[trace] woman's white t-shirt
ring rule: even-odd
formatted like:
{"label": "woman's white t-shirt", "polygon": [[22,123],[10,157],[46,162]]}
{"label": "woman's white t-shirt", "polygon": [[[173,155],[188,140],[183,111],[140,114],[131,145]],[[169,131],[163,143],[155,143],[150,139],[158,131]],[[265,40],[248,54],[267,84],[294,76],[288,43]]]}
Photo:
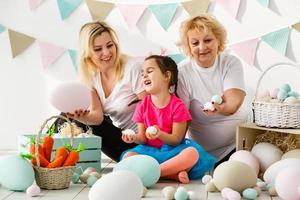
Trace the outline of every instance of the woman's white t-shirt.
{"label": "woman's white t-shirt", "polygon": [[239,59],[234,56],[223,53],[223,54],[218,55],[213,66],[206,68],[201,67],[192,59],[188,59],[179,64],[179,81],[177,91],[180,98],[185,102],[191,113],[193,119],[189,126],[188,135],[204,147],[207,151],[215,156],[220,160],[235,148],[235,134],[237,125],[247,119],[248,110],[244,104],[240,108],[237,112],[229,116],[225,116],[217,114],[209,117],[204,113],[202,111],[201,106],[210,101],[212,96],[217,95],[223,95],[224,91],[228,89],[235,88],[245,91],[245,87],[243,73],[243,67]]}
{"label": "woman's white t-shirt", "polygon": [[142,58],[136,58],[128,57],[125,67],[124,75],[123,79],[118,81],[109,96],[105,98],[105,94],[103,90],[101,79],[100,72],[97,72],[93,78],[93,86],[96,90],[101,101],[104,115],[106,115],[110,117],[114,125],[122,130],[127,129],[132,129],[137,131],[136,123],[132,122],[132,118],[136,105],[136,103],[132,105],[128,106],[128,104],[137,98],[137,94],[141,93],[144,90],[141,79],[141,65],[144,59]]}

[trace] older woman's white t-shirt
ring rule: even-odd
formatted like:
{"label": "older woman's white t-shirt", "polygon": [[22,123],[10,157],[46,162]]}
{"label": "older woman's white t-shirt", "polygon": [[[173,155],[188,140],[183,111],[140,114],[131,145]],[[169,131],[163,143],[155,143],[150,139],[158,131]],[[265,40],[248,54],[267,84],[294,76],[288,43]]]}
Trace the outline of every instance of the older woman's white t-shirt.
{"label": "older woman's white t-shirt", "polygon": [[210,101],[213,95],[223,95],[224,91],[228,89],[235,88],[245,91],[245,87],[243,73],[243,68],[239,59],[231,55],[223,53],[217,57],[212,67],[206,68],[201,67],[192,59],[188,59],[179,64],[179,80],[177,92],[179,96],[185,103],[189,109],[193,118],[190,124],[188,133],[191,138],[195,140],[205,148],[209,152],[215,156],[220,160],[231,151],[234,149],[235,139],[236,126],[247,119],[247,109],[245,105],[242,105],[240,109],[234,114],[229,116],[225,116],[217,114],[209,117],[202,112],[201,106]]}
{"label": "older woman's white t-shirt", "polygon": [[142,58],[128,58],[125,68],[124,75],[123,79],[117,82],[113,90],[110,95],[106,97],[101,83],[101,79],[100,72],[96,73],[93,79],[93,85],[97,92],[102,104],[104,114],[110,117],[112,121],[115,126],[122,129],[122,130],[127,129],[132,129],[137,131],[136,123],[132,122],[132,118],[136,105],[136,103],[130,106],[127,105],[138,97],[136,96],[144,90],[141,79],[141,65],[144,59]]}

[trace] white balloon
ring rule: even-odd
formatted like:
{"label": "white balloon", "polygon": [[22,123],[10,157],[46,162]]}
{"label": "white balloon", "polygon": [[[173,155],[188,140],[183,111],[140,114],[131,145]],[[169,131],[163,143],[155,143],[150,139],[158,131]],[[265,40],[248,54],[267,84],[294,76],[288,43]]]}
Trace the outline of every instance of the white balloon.
{"label": "white balloon", "polygon": [[89,200],[113,200],[118,199],[127,200],[140,200],[143,194],[143,184],[139,177],[135,174],[133,172],[122,170],[118,171],[116,171],[108,174],[99,179],[92,187],[89,192]]}
{"label": "white balloon", "polygon": [[74,112],[75,110],[82,109],[84,110],[88,108],[90,104],[90,100],[91,98],[89,89],[85,86],[79,83],[73,82],[67,82],[69,83],[64,83],[55,88],[52,93],[50,97],[50,101],[53,106],[57,109],[62,112]]}
{"label": "white balloon", "polygon": [[287,159],[281,160],[274,163],[266,170],[263,176],[263,178],[265,182],[274,184],[275,182],[275,180],[280,171],[288,167],[294,166],[298,166],[300,169],[300,159],[294,158],[289,158]]}

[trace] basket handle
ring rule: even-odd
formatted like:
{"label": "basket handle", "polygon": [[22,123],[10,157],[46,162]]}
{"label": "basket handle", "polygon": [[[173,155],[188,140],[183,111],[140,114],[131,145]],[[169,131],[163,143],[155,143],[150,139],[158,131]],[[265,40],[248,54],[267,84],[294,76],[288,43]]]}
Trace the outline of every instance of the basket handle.
{"label": "basket handle", "polygon": [[41,125],[40,129],[37,134],[36,136],[35,147],[35,157],[37,162],[37,166],[40,167],[40,163],[38,147],[40,141],[40,137],[43,130],[46,125],[47,125],[48,121],[52,120],[53,119],[58,118],[66,120],[68,124],[69,124],[71,128],[71,132],[70,143],[71,147],[73,147],[73,128],[71,124],[71,122],[67,117],[60,115],[56,115],[58,116],[53,116],[45,120],[43,124]]}
{"label": "basket handle", "polygon": [[275,67],[282,65],[287,65],[295,67],[299,69],[300,69],[300,66],[292,63],[284,62],[280,62],[282,63],[277,63],[270,66],[262,73],[258,81],[255,92],[255,99],[257,99],[259,86],[260,86],[260,83],[265,74],[270,70]]}

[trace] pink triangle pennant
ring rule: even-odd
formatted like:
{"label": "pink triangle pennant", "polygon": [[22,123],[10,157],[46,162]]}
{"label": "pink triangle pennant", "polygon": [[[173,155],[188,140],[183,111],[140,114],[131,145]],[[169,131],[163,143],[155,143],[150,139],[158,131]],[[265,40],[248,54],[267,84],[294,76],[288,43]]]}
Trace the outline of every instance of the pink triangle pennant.
{"label": "pink triangle pennant", "polygon": [[254,65],[255,57],[258,44],[259,40],[257,39],[252,39],[247,41],[235,44],[229,47],[231,48],[231,49],[250,65]]}
{"label": "pink triangle pennant", "polygon": [[55,62],[63,53],[67,51],[67,49],[60,47],[54,45],[49,43],[38,41],[40,42],[38,42],[41,54],[42,63],[45,68],[49,66]]}
{"label": "pink triangle pennant", "polygon": [[130,5],[120,4],[116,6],[120,9],[120,11],[123,16],[129,27],[129,28],[133,28],[137,23],[147,7],[146,5]]}
{"label": "pink triangle pennant", "polygon": [[30,8],[31,10],[35,10],[42,2],[44,0],[28,0],[29,2]]}
{"label": "pink triangle pennant", "polygon": [[240,0],[217,0],[216,2],[231,16],[234,18],[236,18],[237,14],[239,10],[240,4]]}

